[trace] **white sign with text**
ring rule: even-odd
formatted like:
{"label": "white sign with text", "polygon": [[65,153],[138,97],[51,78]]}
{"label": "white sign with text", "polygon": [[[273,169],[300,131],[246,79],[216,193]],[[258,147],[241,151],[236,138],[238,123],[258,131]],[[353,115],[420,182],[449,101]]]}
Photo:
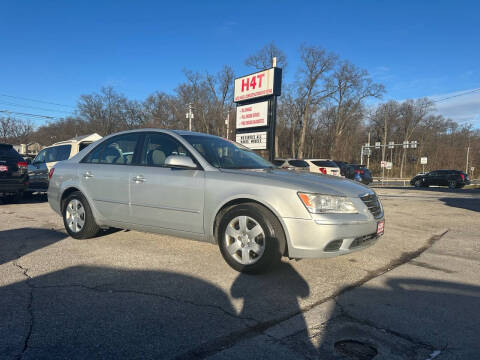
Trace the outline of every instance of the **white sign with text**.
{"label": "white sign with text", "polygon": [[241,129],[255,127],[268,126],[268,101],[263,101],[265,102],[261,102],[248,105],[238,106],[236,109],[236,128]]}
{"label": "white sign with text", "polygon": [[251,149],[256,150],[263,150],[267,149],[267,132],[265,131],[263,132],[255,132],[239,134],[236,135],[236,142],[237,142]]}

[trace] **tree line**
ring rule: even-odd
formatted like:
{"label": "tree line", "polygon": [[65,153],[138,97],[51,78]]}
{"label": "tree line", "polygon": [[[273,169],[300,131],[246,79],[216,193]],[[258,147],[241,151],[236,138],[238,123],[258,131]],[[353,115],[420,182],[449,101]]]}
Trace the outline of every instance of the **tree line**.
{"label": "tree line", "polygon": [[[276,57],[278,66],[289,72],[294,71],[293,82],[283,82],[282,96],[278,100],[275,153],[277,157],[310,158],[327,158],[359,163],[361,146],[366,143],[370,132],[371,143],[380,142],[384,144],[391,141],[398,143],[415,140],[420,144],[416,149],[389,149],[373,150],[370,160],[370,167],[377,176],[380,171],[380,161],[384,159],[394,164],[390,176],[411,176],[421,170],[420,157],[428,156],[427,169],[447,168],[466,170],[466,148],[470,148],[470,160],[468,166],[480,167],[480,131],[469,125],[461,124],[434,113],[434,103],[427,98],[406,100],[401,102],[391,100],[382,102],[385,91],[384,85],[374,81],[367,71],[319,46],[303,44],[298,48],[300,63],[297,69],[289,68],[286,54],[272,42],[247,58],[244,63],[254,71],[271,67],[272,58]],[[80,96],[74,115],[49,122],[35,129],[30,121],[7,117],[0,117],[0,141],[15,143],[38,142],[44,146],[80,135],[96,132],[104,136],[118,131],[141,128],[188,129],[187,108],[190,103],[194,112],[193,130],[217,135],[234,139],[235,117],[235,106],[233,102],[233,84],[236,72],[226,64],[216,72],[184,70],[184,77],[172,93],[155,92],[142,101],[129,99],[111,87],[102,87],[99,92]],[[228,134],[225,119],[229,119]]]}

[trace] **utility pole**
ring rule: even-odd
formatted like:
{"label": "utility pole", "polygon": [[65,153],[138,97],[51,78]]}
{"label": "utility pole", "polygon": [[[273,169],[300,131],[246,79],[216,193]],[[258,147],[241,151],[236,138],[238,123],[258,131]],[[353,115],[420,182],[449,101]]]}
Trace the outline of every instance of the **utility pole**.
{"label": "utility pole", "polygon": [[227,117],[225,121],[226,127],[226,139],[229,139],[229,111],[227,114]]}
{"label": "utility pole", "polygon": [[[367,154],[367,168],[371,168],[369,166],[370,154],[370,150]],[[371,135],[369,130],[368,135],[368,145],[370,148],[370,140],[371,142],[370,135]]]}
{"label": "utility pole", "polygon": [[194,118],[194,114],[192,112],[192,105],[190,102],[188,105],[188,112],[186,114],[186,118],[189,119],[189,131],[192,131],[192,119]]}
{"label": "utility pole", "polygon": [[387,142],[387,118],[385,114],[384,116],[384,143],[382,149],[382,163],[384,164],[382,168],[382,183],[384,178],[385,172],[385,157]]}
{"label": "utility pole", "polygon": [[468,174],[469,166],[469,154],[470,146],[467,147],[466,162],[466,169],[465,173]]}

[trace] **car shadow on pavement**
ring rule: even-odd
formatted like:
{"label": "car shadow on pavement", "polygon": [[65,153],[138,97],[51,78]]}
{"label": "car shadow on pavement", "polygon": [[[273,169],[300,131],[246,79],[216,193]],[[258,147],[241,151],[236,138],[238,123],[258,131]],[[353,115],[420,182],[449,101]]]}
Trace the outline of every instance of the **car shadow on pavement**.
{"label": "car shadow on pavement", "polygon": [[[309,296],[309,285],[290,264],[284,264],[279,270],[260,276],[238,275],[228,294],[213,282],[174,272],[151,270],[131,270],[92,266],[75,266],[36,277],[28,277],[22,281],[0,287],[0,354],[6,358],[133,359],[303,359],[373,359],[376,353],[381,356],[376,359],[424,359],[437,348],[445,352],[445,347],[472,346],[465,351],[478,351],[477,337],[480,321],[478,306],[480,299],[480,288],[472,286],[420,279],[397,279],[389,281],[386,288],[359,287],[346,292],[337,299],[335,309],[327,322],[305,323],[297,300]],[[292,318],[298,319],[294,327],[299,329],[285,338],[272,338],[264,334],[272,327]],[[234,299],[243,299],[243,306],[234,306]],[[457,336],[464,338],[459,343]]]}
{"label": "car shadow on pavement", "polygon": [[19,200],[13,201],[8,198],[8,197],[4,196],[0,196],[0,204],[6,204],[4,205],[15,204],[20,204],[39,203],[48,202],[48,197],[46,193],[36,193],[34,194],[24,194],[22,198]]}
{"label": "car shadow on pavement", "polygon": [[450,198],[446,197],[444,198],[440,198],[439,200],[445,203],[445,205],[449,206],[468,210],[476,212],[480,212],[480,198]]}
{"label": "car shadow on pavement", "polygon": [[68,237],[66,233],[56,230],[40,228],[17,228],[19,229],[4,230],[0,232],[0,265],[10,261],[14,261],[23,256],[30,253],[53,244]]}

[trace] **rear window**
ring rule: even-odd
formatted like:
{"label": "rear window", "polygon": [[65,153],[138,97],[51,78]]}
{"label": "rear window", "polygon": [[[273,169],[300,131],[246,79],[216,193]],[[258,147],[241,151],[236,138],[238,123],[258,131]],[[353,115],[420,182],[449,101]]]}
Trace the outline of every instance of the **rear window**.
{"label": "rear window", "polygon": [[331,161],[312,161],[313,164],[319,167],[338,167],[338,166],[335,162]]}
{"label": "rear window", "polygon": [[71,150],[71,145],[61,145],[53,147],[47,149],[45,156],[45,162],[56,162],[65,160],[69,158]]}
{"label": "rear window", "polygon": [[14,158],[16,159],[21,158],[21,157],[13,147],[12,145],[6,144],[0,144],[0,157],[3,158]]}
{"label": "rear window", "polygon": [[289,165],[296,167],[309,167],[308,163],[306,161],[302,160],[290,160],[288,161]]}

